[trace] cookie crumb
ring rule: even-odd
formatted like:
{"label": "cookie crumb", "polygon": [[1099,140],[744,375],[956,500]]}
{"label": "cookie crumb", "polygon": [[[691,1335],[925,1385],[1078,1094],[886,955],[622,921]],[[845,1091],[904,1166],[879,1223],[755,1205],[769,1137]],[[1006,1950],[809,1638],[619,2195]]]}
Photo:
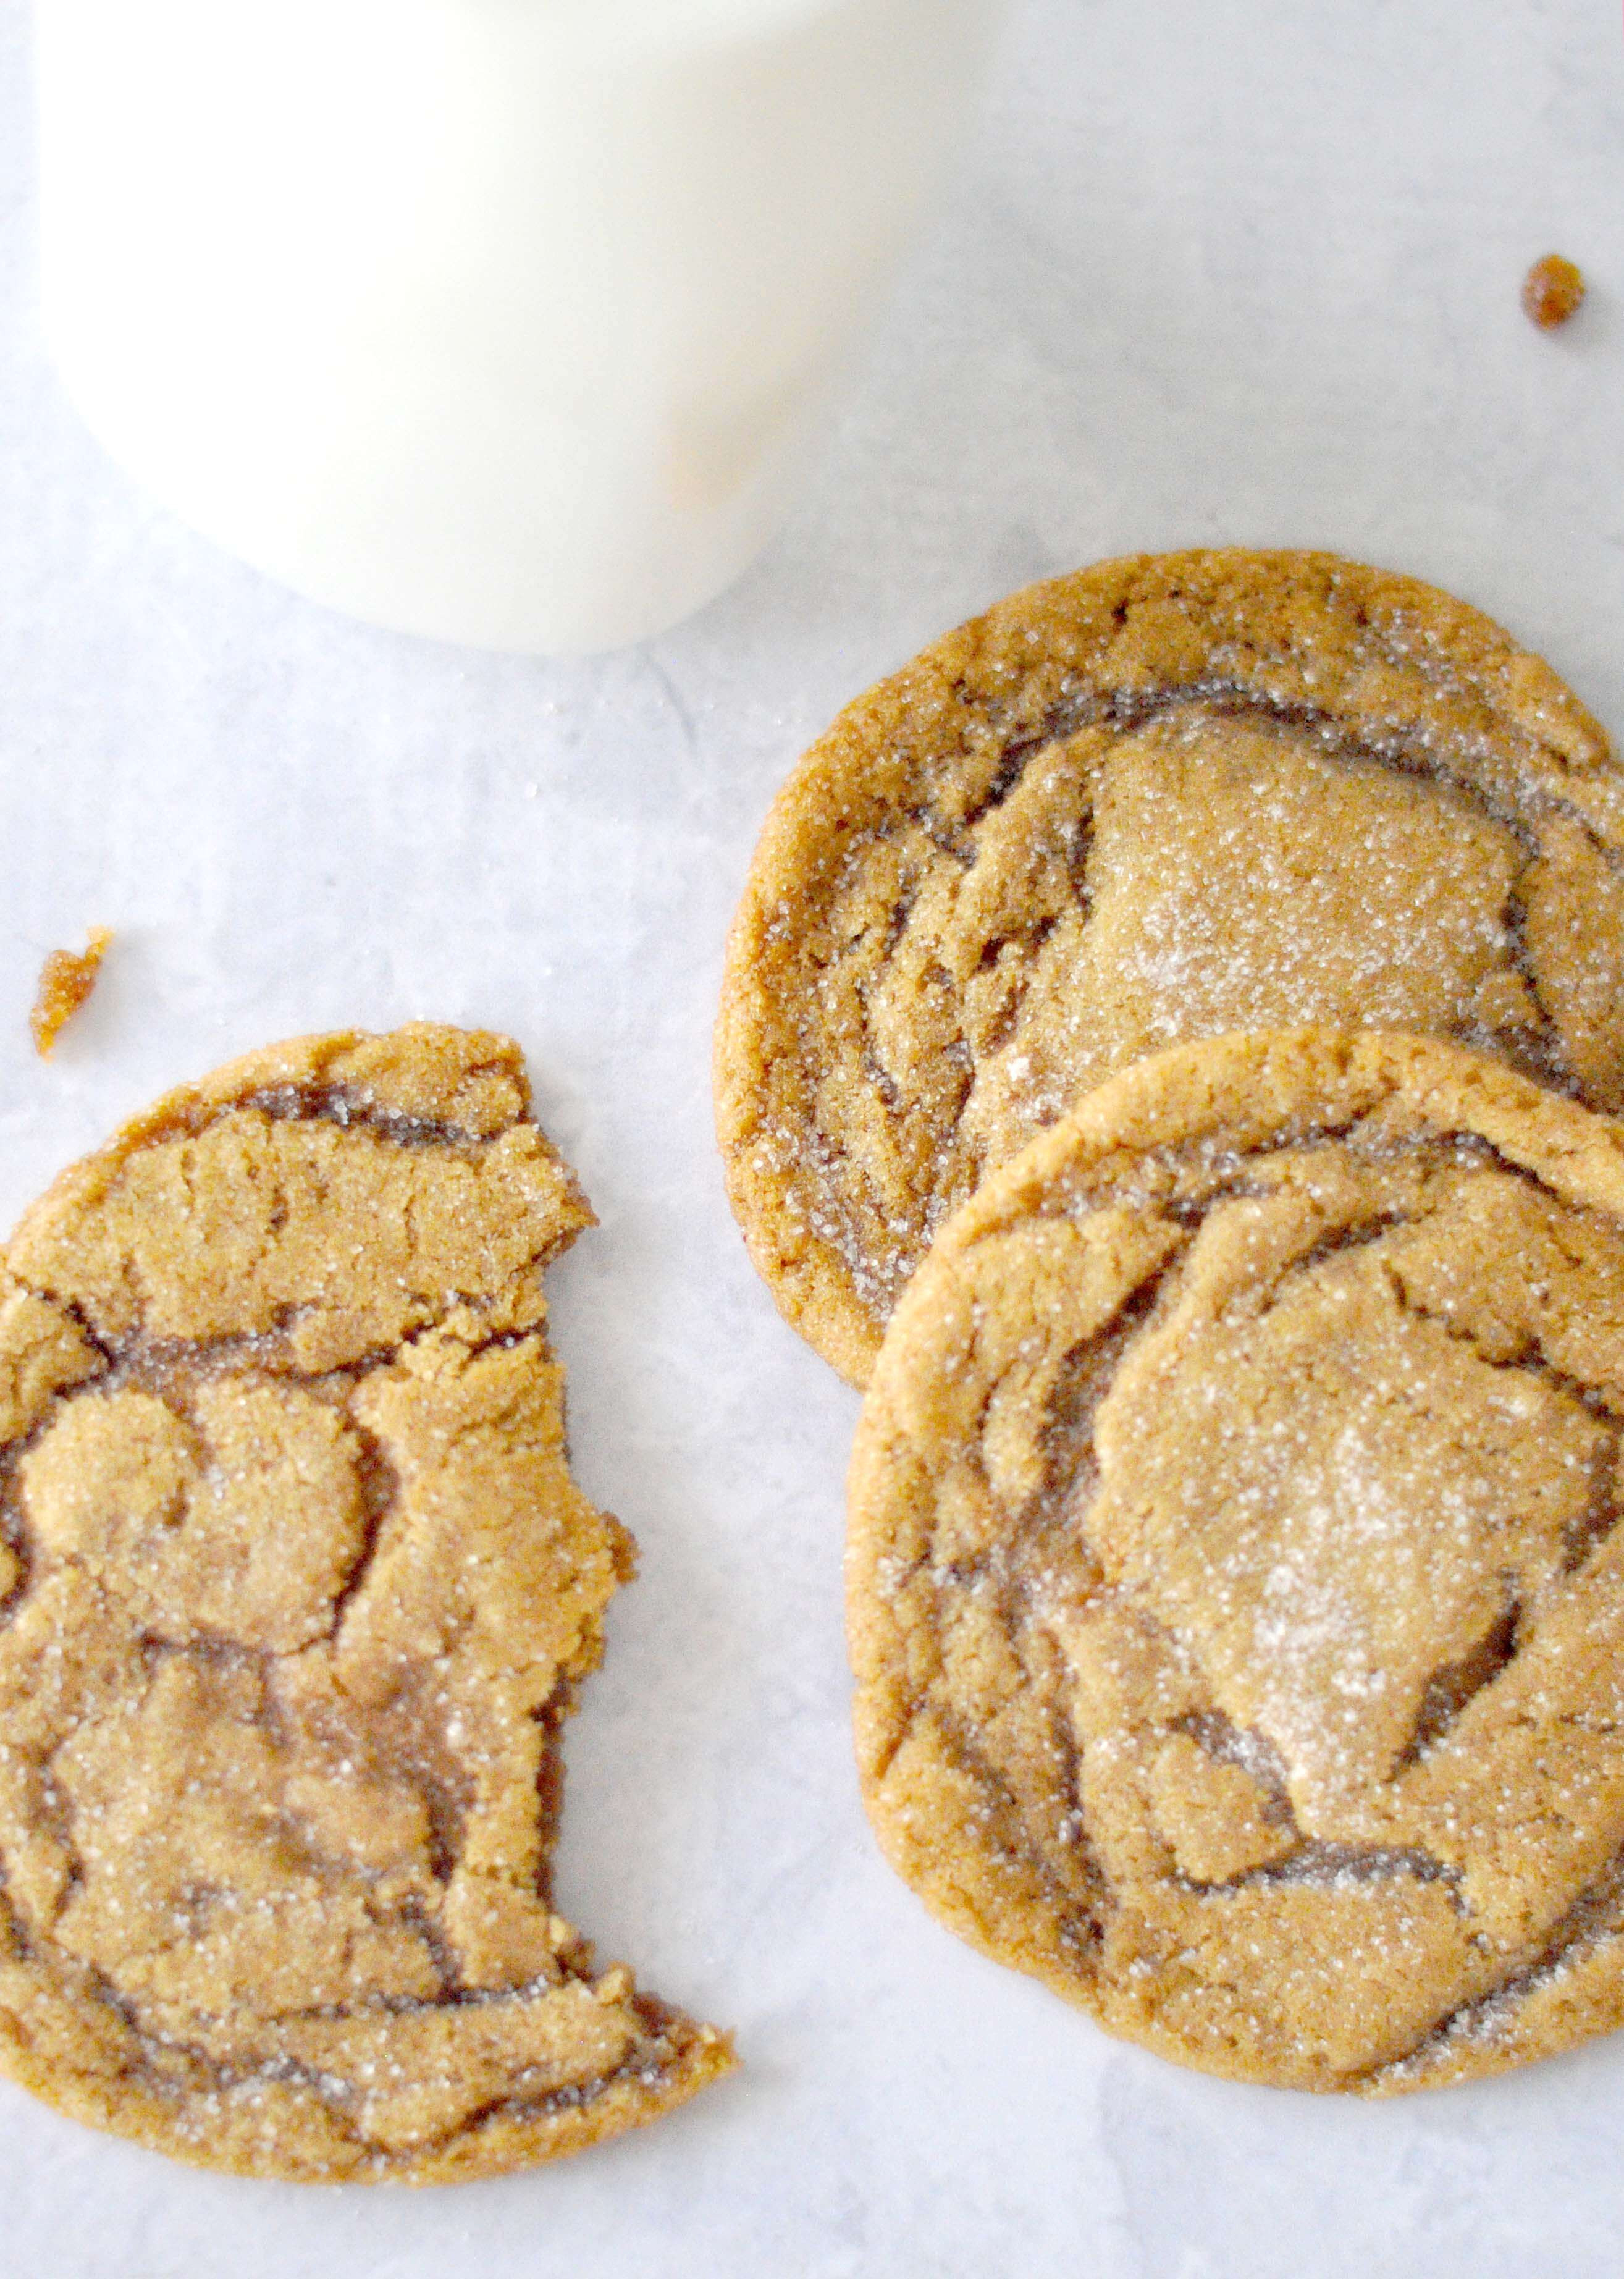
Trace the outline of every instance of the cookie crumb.
{"label": "cookie crumb", "polygon": [[1521,305],[1528,319],[1541,330],[1551,330],[1567,322],[1577,311],[1585,297],[1586,281],[1581,270],[1569,259],[1552,252],[1536,262],[1528,272],[1521,287]]}
{"label": "cookie crumb", "polygon": [[83,953],[59,949],[50,952],[42,967],[35,1001],[28,1023],[35,1050],[42,1056],[49,1056],[63,1027],[89,998],[96,986],[101,963],[113,935],[108,927],[89,928]]}

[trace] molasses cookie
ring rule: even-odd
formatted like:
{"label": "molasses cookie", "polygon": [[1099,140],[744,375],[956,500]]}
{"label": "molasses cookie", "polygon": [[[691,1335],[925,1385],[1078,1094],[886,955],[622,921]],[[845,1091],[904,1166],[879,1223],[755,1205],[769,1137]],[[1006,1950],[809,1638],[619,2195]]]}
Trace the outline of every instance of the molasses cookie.
{"label": "molasses cookie", "polygon": [[215,2168],[293,2179],[455,2180],[553,2156],[655,2117],[729,2068],[726,2042],[606,1970],[548,1901],[563,1719],[600,1651],[602,1610],[633,1567],[631,1539],[574,1486],[565,1460],[563,1374],[548,1345],[542,1271],[593,1218],[572,1178],[532,1121],[518,1051],[501,1037],[425,1026],[306,1040],[257,1054],[166,1099],[59,1180],[16,1231],[0,1281],[0,2067],[66,2114]]}
{"label": "molasses cookie", "polygon": [[891,1861],[943,1921],[992,1956],[1037,1976],[1116,2032],[1206,2071],[1298,2088],[1393,2091],[1492,2071],[1560,2049],[1624,2022],[1624,1130],[1493,1063],[1432,1040],[1310,1031],[1184,1045],[1122,1071],[993,1177],[941,1233],[894,1314],[866,1400],[850,1479],[849,1607],[861,1768],[871,1817]]}
{"label": "molasses cookie", "polygon": [[786,1316],[853,1383],[864,1382],[890,1310],[938,1226],[986,1173],[1118,1067],[1179,1039],[1303,1024],[1401,1028],[1458,1039],[1605,1110],[1624,1106],[1624,784],[1602,732],[1551,671],[1478,612],[1419,582],[1316,554],[1224,550],[1120,560],[1017,594],[854,702],[805,758],[770,812],[732,934],[716,1052],[719,1129],[731,1196],[756,1263]]}

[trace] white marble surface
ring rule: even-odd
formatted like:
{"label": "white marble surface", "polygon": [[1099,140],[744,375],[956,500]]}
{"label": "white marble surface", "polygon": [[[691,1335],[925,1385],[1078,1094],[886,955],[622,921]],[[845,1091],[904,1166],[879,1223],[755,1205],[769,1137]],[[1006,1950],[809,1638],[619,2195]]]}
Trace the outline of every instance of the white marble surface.
{"label": "white marble surface", "polygon": [[[762,812],[793,757],[842,699],[956,618],[1027,578],[1127,548],[1215,539],[1315,541],[1423,573],[1483,604],[1549,655],[1616,732],[1624,728],[1624,58],[1616,12],[1591,1],[1021,0],[983,134],[870,355],[801,513],[767,562],[699,620],[645,650],[570,666],[487,659],[367,633],[293,601],[214,553],[134,495],[82,434],[43,363],[33,321],[27,13],[0,4],[0,1216],[159,1087],[263,1040],[306,1028],[431,1015],[508,1026],[531,1053],[545,1120],[581,1170],[603,1219],[555,1278],[580,1474],[640,1534],[645,1561],[573,1730],[561,1901],[654,1985],[737,2029],[746,2070],[659,2128],[550,2172],[432,2194],[278,2189],[192,2175],[0,2091],[0,2270],[33,2279],[1232,2279],[1616,2275],[1624,2258],[1624,2039],[1498,2083],[1372,2108],[1219,2085],[1130,2051],[934,1929],[875,1856],[849,1769],[839,1596],[841,1474],[856,1404],[778,1323],[730,1226],[711,1147],[706,1053],[724,928]],[[103,990],[49,1066],[30,1058],[22,1025],[41,953],[97,921],[119,930]],[[1526,262],[1555,245],[1590,272],[1592,301],[1566,334],[1536,336],[1516,307]]]}

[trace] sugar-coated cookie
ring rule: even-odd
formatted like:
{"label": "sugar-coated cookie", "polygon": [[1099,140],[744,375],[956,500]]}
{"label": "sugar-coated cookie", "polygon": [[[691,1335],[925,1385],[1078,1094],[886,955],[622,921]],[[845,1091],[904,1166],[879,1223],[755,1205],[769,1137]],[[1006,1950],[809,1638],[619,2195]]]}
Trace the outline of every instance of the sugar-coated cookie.
{"label": "sugar-coated cookie", "polygon": [[1121,1072],[994,1175],[940,1234],[894,1312],[865,1400],[850,1479],[849,1609],[860,1765],[871,1817],[891,1861],[946,1923],[997,1959],[1034,1974],[1117,2032],[1208,2072],[1307,2089],[1396,2090],[1489,2072],[1556,2051],[1624,2022],[1624,1129],[1483,1057],[1412,1036],[1311,1031],[1182,1045]]}
{"label": "sugar-coated cookie", "polygon": [[502,1037],[428,1026],[304,1040],[254,1055],[166,1099],[64,1177],[26,1216],[4,1255],[0,1296],[0,2068],[65,2112],[188,2160],[267,2177],[426,2182],[486,2175],[571,2150],[660,2114],[732,2064],[725,2039],[638,1991],[624,1968],[603,1971],[548,1897],[563,1720],[600,1652],[602,1610],[632,1567],[631,1538],[574,1486],[565,1461],[563,1374],[546,1340],[542,1270],[592,1219],[574,1179],[532,1121],[518,1051]]}
{"label": "sugar-coated cookie", "polygon": [[990,1170],[1120,1065],[1183,1038],[1306,1024],[1423,1031],[1486,1050],[1600,1109],[1624,1108],[1624,781],[1600,729],[1549,668],[1475,610],[1425,584],[1316,553],[1213,550],[1117,560],[1014,595],[856,701],[807,756],[772,808],[733,929],[716,1055],[719,1131],[731,1196],[757,1265],[789,1319],[854,1384],[865,1381],[889,1312],[938,1226]]}

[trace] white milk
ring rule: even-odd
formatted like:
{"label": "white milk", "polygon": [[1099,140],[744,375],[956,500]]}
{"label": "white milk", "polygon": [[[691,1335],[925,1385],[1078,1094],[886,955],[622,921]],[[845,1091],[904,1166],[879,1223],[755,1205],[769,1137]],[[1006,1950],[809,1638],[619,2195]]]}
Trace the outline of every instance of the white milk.
{"label": "white milk", "polygon": [[65,381],[96,434],[142,483],[197,528],[303,593],[378,623],[484,646],[553,651],[602,648],[651,633],[698,607],[732,579],[771,532],[836,373],[964,125],[1000,0],[38,0],[43,317]]}

